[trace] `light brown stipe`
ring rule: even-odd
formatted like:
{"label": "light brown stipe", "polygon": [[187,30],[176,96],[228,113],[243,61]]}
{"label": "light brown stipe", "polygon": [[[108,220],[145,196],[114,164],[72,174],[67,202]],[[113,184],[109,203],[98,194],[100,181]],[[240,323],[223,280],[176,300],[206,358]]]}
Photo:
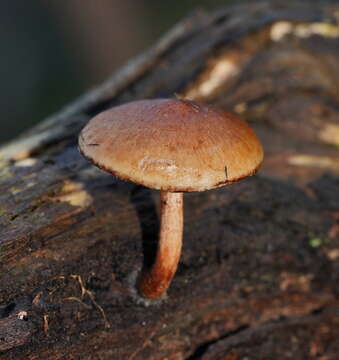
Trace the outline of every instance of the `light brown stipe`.
{"label": "light brown stipe", "polygon": [[167,289],[176,271],[181,254],[183,230],[183,193],[174,193],[161,191],[160,196],[161,218],[160,230],[158,246],[156,258],[154,263],[150,269],[144,269],[138,283],[138,288],[141,294],[146,298],[155,299],[159,298]]}
{"label": "light brown stipe", "polygon": [[263,160],[263,150],[259,141],[252,129],[237,115],[207,105],[186,100],[174,99],[153,99],[136,101],[110,109],[94,117],[82,131],[79,137],[79,148],[82,154],[99,167],[123,179],[161,191],[161,227],[159,237],[158,252],[153,266],[149,269],[143,269],[138,284],[138,289],[142,296],[153,299],[160,297],[167,289],[175,273],[180,256],[183,227],[182,192],[202,191],[232,183],[255,173]]}

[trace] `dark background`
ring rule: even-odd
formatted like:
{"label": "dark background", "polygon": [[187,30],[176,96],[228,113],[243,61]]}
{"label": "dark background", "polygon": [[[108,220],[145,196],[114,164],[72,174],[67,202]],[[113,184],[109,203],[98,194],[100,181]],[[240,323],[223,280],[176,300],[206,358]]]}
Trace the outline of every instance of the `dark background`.
{"label": "dark background", "polygon": [[173,0],[169,1],[149,0],[50,0],[46,1],[2,0],[0,4],[0,38],[2,53],[0,58],[1,80],[1,120],[0,143],[4,142],[56,111],[88,89],[100,83],[128,59],[136,55],[149,46],[175,23],[196,8],[209,9],[237,2],[233,0]]}

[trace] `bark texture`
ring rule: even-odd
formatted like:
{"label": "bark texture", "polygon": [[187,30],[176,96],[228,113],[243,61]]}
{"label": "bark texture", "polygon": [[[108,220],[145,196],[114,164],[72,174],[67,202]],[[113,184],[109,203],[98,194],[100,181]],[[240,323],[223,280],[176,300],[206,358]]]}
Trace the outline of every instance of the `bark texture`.
{"label": "bark texture", "polygon": [[[177,25],[152,48],[128,64],[104,84],[1,149],[0,180],[0,359],[233,359],[339,359],[339,82],[339,7],[337,2],[303,2],[270,1],[253,3],[209,12],[197,12]],[[153,256],[158,232],[158,193],[114,178],[88,164],[77,152],[77,134],[91,116],[113,105],[140,98],[170,97],[174,94],[211,103],[239,113],[252,124],[264,145],[266,156],[263,168],[256,177],[216,190],[185,195],[185,221],[183,255],[166,299],[150,304],[140,301],[135,292],[135,281],[145,255],[146,263]]]}

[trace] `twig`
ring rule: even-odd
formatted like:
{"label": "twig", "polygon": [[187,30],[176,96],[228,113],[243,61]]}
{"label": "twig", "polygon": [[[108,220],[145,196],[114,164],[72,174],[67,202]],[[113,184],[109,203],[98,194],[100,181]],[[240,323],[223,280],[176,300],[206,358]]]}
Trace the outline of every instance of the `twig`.
{"label": "twig", "polygon": [[105,325],[106,328],[110,328],[110,324],[108,320],[104,310],[103,309],[96,301],[94,296],[92,292],[85,287],[82,279],[80,275],[76,274],[71,274],[70,277],[78,281],[81,291],[81,299],[76,298],[76,297],[67,298],[65,299],[78,301],[84,305],[85,305],[82,300],[86,294],[87,295],[88,295],[95,307],[101,312]]}

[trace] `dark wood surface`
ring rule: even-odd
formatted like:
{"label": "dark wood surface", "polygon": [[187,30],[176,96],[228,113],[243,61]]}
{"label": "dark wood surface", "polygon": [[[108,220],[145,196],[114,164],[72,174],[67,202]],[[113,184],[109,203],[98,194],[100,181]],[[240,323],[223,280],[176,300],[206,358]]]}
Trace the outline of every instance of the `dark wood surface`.
{"label": "dark wood surface", "polygon": [[[210,12],[199,11],[177,25],[153,47],[119,71],[103,85],[87,94],[0,150],[0,359],[291,359],[339,359],[339,351],[339,47],[338,4],[334,1],[327,3],[271,1],[251,3]],[[254,177],[216,190],[185,195],[185,228],[183,253],[178,270],[166,299],[155,303],[145,303],[135,295],[134,280],[142,263],[145,244],[157,236],[158,193],[117,179],[93,167],[80,156],[77,150],[77,134],[90,117],[108,107],[139,98],[170,97],[175,94],[210,103],[240,113],[254,128],[264,144],[266,156],[262,170]]]}

